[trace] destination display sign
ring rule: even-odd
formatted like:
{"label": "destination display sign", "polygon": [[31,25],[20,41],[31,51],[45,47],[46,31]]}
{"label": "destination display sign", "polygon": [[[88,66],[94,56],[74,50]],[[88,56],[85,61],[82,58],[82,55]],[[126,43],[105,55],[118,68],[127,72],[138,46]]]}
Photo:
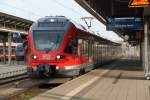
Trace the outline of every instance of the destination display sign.
{"label": "destination display sign", "polygon": [[140,17],[107,17],[107,30],[121,29],[125,29],[138,30],[143,30],[143,19]]}

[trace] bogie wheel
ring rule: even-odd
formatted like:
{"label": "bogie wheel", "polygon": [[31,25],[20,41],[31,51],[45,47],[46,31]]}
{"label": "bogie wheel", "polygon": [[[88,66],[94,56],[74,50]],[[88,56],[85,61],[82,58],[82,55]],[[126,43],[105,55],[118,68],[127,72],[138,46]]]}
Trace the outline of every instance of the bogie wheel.
{"label": "bogie wheel", "polygon": [[81,69],[80,70],[79,75],[81,75],[85,74],[85,69],[83,68]]}

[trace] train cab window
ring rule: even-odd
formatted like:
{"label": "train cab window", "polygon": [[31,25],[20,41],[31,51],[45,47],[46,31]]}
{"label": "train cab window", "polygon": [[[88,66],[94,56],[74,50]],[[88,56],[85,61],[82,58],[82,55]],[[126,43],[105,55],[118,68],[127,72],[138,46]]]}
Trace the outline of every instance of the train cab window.
{"label": "train cab window", "polygon": [[77,48],[78,44],[77,39],[71,39],[68,43],[64,51],[67,53],[72,53],[70,54],[74,53],[77,53]]}

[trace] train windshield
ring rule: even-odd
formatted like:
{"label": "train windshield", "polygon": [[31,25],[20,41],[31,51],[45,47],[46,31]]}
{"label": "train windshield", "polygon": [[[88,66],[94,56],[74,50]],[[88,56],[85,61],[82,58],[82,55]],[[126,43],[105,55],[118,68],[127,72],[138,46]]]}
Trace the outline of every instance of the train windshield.
{"label": "train windshield", "polygon": [[64,34],[66,32],[62,31],[34,31],[33,33],[33,37],[36,50],[48,51],[46,50],[51,51],[52,51],[56,50],[59,46],[62,40],[63,40]]}

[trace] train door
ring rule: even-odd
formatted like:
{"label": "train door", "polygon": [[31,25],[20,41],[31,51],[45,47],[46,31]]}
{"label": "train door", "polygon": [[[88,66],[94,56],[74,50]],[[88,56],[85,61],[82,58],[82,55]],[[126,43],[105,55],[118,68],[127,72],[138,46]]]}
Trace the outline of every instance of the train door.
{"label": "train door", "polygon": [[94,41],[92,41],[92,49],[91,47],[92,51],[91,49],[92,54],[92,58],[93,62],[92,61],[93,65],[94,68]]}
{"label": "train door", "polygon": [[109,52],[108,50],[109,54],[109,60],[111,60],[111,45],[107,45],[109,46]]}
{"label": "train door", "polygon": [[103,44],[101,44],[101,65],[103,62]]}
{"label": "train door", "polygon": [[98,66],[98,41],[96,44],[96,66]]}
{"label": "train door", "polygon": [[83,39],[79,38],[78,39],[78,54],[80,65],[80,69],[83,69],[84,65],[83,67],[83,58],[84,50],[84,46]]}
{"label": "train door", "polygon": [[100,48],[101,50],[100,46],[100,42],[98,47],[99,57],[99,66],[101,63],[101,55]]}
{"label": "train door", "polygon": [[106,58],[105,60],[106,54],[106,48],[104,43],[103,48],[103,60],[105,64]]}
{"label": "train door", "polygon": [[96,51],[96,47],[95,49],[96,45],[95,47],[96,43],[94,41],[93,48],[93,55],[94,65],[95,68],[96,64],[96,55],[95,57]]}
{"label": "train door", "polygon": [[94,41],[90,40],[89,43],[89,68],[90,66],[93,70],[93,63],[92,50],[92,42]]}
{"label": "train door", "polygon": [[81,65],[80,64],[81,68],[82,69],[86,70],[88,58],[89,53],[88,55],[88,41],[81,37],[78,39],[78,55],[80,59],[80,63]]}
{"label": "train door", "polygon": [[[88,61],[87,66],[86,66],[88,71],[92,70],[94,68],[93,65],[92,52],[92,40],[90,39],[87,41],[87,46],[88,52],[87,50],[88,56]],[[88,37],[90,38],[92,37]]]}
{"label": "train door", "polygon": [[103,62],[103,45],[101,43],[101,65]]}
{"label": "train door", "polygon": [[72,37],[71,41],[72,47],[72,57],[74,61],[74,64],[77,65],[79,64],[77,60],[78,56],[78,40],[77,36],[73,36],[75,37]]}
{"label": "train door", "polygon": [[97,41],[95,44],[95,56],[96,66],[97,68],[97,62],[98,64],[97,57]]}
{"label": "train door", "polygon": [[106,63],[108,60],[108,45],[106,45],[106,57],[105,55],[106,59]]}
{"label": "train door", "polygon": [[101,46],[99,42],[99,66],[101,63]]}
{"label": "train door", "polygon": [[84,39],[84,66],[86,71],[89,71],[90,70],[89,63],[89,40]]}
{"label": "train door", "polygon": [[103,61],[102,60],[102,44],[100,44],[100,53],[101,63],[100,63],[101,65]]}
{"label": "train door", "polygon": [[97,65],[99,65],[99,41],[97,44]]}
{"label": "train door", "polygon": [[97,65],[99,65],[99,44],[98,42],[97,49],[97,62],[98,60]]}

